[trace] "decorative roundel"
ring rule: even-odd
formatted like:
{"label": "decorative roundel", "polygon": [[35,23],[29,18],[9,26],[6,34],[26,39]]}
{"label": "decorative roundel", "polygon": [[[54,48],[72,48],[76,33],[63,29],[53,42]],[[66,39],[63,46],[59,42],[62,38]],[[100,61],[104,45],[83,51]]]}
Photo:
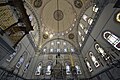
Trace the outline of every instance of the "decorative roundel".
{"label": "decorative roundel", "polygon": [[34,3],[34,7],[38,8],[42,6],[42,0],[35,0]]}
{"label": "decorative roundel", "polygon": [[84,5],[83,4],[81,0],[75,0],[74,3],[74,4],[76,8],[80,8]]}
{"label": "decorative roundel", "polygon": [[53,15],[55,20],[59,21],[63,19],[64,17],[64,15],[62,11],[60,10],[56,10]]}
{"label": "decorative roundel", "polygon": [[74,39],[74,35],[75,34],[71,33],[68,35],[69,39]]}
{"label": "decorative roundel", "polygon": [[117,13],[115,19],[116,17],[116,21],[120,23],[120,12]]}
{"label": "decorative roundel", "polygon": [[43,38],[46,39],[48,38],[48,35],[47,34],[43,34]]}

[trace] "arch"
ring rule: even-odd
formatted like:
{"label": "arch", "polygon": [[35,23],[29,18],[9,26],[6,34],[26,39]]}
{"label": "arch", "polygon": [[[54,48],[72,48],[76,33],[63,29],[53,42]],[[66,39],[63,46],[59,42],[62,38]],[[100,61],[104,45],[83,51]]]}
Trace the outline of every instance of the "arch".
{"label": "arch", "polygon": [[29,2],[25,1],[24,3],[26,7],[30,10],[33,16],[35,17],[36,21],[39,31],[38,30],[39,37],[37,47],[38,50],[40,43],[41,39],[40,41],[41,34],[40,32],[41,26],[40,28],[41,23],[39,19],[36,14],[37,14],[35,10],[30,6]]}
{"label": "arch", "polygon": [[94,64],[95,67],[99,67],[100,65],[100,64],[97,60],[97,59],[92,51],[91,51],[88,53],[91,59]]}
{"label": "arch", "polygon": [[71,66],[69,62],[67,62],[65,63],[66,73],[67,75],[71,74],[71,71],[70,66]]}
{"label": "arch", "polygon": [[92,11],[96,13],[96,11],[97,13],[99,9],[97,5],[95,5],[97,4],[93,5]]}
{"label": "arch", "polygon": [[35,75],[40,75],[41,73],[42,68],[43,64],[43,62],[41,60],[37,65],[35,69],[37,69],[35,71]]}
{"label": "arch", "polygon": [[95,45],[95,49],[106,62],[110,57],[102,47],[97,43]]}
{"label": "arch", "polygon": [[103,34],[103,38],[115,48],[118,50],[120,50],[120,38],[119,38],[113,33],[109,31],[105,31]]}
{"label": "arch", "polygon": [[25,61],[26,58],[27,60],[27,54],[29,54],[25,51],[24,50],[23,54],[22,54],[17,62],[16,67],[17,68],[19,69]]}
{"label": "arch", "polygon": [[27,71],[27,68],[28,70],[30,63],[31,65],[32,58],[31,56],[27,61],[27,63],[25,64],[23,72]]}
{"label": "arch", "polygon": [[82,74],[81,69],[79,65],[75,65],[77,75],[78,74]]}
{"label": "arch", "polygon": [[90,63],[87,58],[86,56],[85,58],[85,62],[87,67],[90,73],[91,72],[93,71],[93,68],[92,68]]}
{"label": "arch", "polygon": [[46,67],[45,75],[46,74],[47,75],[51,75],[51,70],[53,66],[53,62],[52,61],[48,61]]}

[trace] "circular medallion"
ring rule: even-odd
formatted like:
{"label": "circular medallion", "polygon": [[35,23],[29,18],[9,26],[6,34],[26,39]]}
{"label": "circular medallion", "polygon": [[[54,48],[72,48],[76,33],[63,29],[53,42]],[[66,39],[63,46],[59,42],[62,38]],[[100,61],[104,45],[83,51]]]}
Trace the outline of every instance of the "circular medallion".
{"label": "circular medallion", "polygon": [[69,39],[74,39],[74,35],[75,34],[71,33],[68,35]]}
{"label": "circular medallion", "polygon": [[81,8],[83,5],[81,0],[75,0],[74,3],[75,7],[77,8]]}
{"label": "circular medallion", "polygon": [[64,15],[62,11],[60,10],[56,10],[53,15],[55,20],[59,21],[63,19]]}
{"label": "circular medallion", "polygon": [[43,34],[43,38],[46,39],[48,38],[48,35],[47,34]]}
{"label": "circular medallion", "polygon": [[34,7],[38,8],[42,6],[42,0],[35,0],[34,3]]}

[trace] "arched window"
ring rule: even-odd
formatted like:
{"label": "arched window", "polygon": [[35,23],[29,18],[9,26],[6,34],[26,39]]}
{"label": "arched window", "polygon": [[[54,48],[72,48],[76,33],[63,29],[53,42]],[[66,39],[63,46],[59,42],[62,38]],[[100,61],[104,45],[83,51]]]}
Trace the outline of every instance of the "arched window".
{"label": "arched window", "polygon": [[94,12],[98,12],[99,9],[95,4],[92,9],[93,11]]}
{"label": "arched window", "polygon": [[58,42],[56,43],[60,45],[62,43],[60,41],[56,41]]}
{"label": "arched window", "polygon": [[27,63],[26,63],[23,71],[25,72],[25,70],[26,72],[31,62],[32,58],[31,57]]}
{"label": "arched window", "polygon": [[88,29],[85,28],[84,31],[85,35],[86,34],[88,33]]}
{"label": "arched window", "polygon": [[87,67],[89,71],[90,72],[94,71],[93,70],[90,63],[86,57],[85,60]]}
{"label": "arched window", "polygon": [[66,73],[67,75],[71,74],[70,67],[68,63],[65,64],[66,68]]}
{"label": "arched window", "polygon": [[70,51],[71,49],[71,52],[75,52],[75,49],[71,47]]}
{"label": "arched window", "polygon": [[15,56],[16,54],[16,52],[12,52],[14,53],[10,54],[9,58],[6,59],[7,62],[11,62]]}
{"label": "arched window", "polygon": [[78,33],[80,37],[82,34],[79,30]]}
{"label": "arched window", "polygon": [[95,66],[95,67],[99,67],[100,65],[93,53],[94,52],[89,52],[89,55],[91,59]]}
{"label": "arched window", "polygon": [[47,52],[47,48],[45,48],[47,47],[43,48],[43,52],[47,53],[45,52]]}
{"label": "arched window", "polygon": [[54,42],[51,42],[51,46],[54,46]]}
{"label": "arched window", "polygon": [[104,39],[106,40],[113,46],[118,50],[120,50],[120,40],[117,36],[112,33],[108,31],[105,31],[103,35]]}
{"label": "arched window", "polygon": [[87,21],[88,17],[85,13],[82,17],[84,21]]}
{"label": "arched window", "polygon": [[57,48],[57,52],[61,52],[61,49]]}
{"label": "arched window", "polygon": [[49,65],[47,67],[46,75],[51,75],[51,67],[53,66]]}
{"label": "arched window", "polygon": [[53,53],[54,51],[53,47],[51,48],[50,49],[50,53]]}
{"label": "arched window", "polygon": [[80,25],[81,29],[84,29],[85,27],[85,25],[81,23],[79,23],[79,27]]}
{"label": "arched window", "polygon": [[29,20],[32,21],[33,19],[33,15],[29,15]]}
{"label": "arched window", "polygon": [[75,65],[76,70],[77,74],[82,74],[80,67],[81,66]]}
{"label": "arched window", "polygon": [[68,49],[66,48],[64,48],[64,52],[68,52]]}
{"label": "arched window", "polygon": [[15,50],[16,51],[9,55],[9,56],[6,60],[7,62],[11,62],[16,55],[20,50],[21,48],[21,44],[18,44],[18,46],[16,46]]}
{"label": "arched window", "polygon": [[24,62],[27,55],[26,51],[25,53],[24,51],[23,55],[21,55],[16,65],[16,68],[20,68],[23,63]]}
{"label": "arched window", "polygon": [[91,25],[93,21],[93,19],[91,18],[88,19],[88,24]]}
{"label": "arched window", "polygon": [[40,75],[41,74],[42,64],[41,62],[37,67],[35,74],[36,75]]}
{"label": "arched window", "polygon": [[84,41],[85,40],[84,36],[81,36],[81,40]]}
{"label": "arched window", "polygon": [[101,46],[97,43],[96,42],[95,47],[96,51],[101,55],[101,58],[102,56],[104,60],[108,60],[110,57]]}
{"label": "arched window", "polygon": [[65,42],[63,42],[63,45],[66,46],[68,44]]}
{"label": "arched window", "polygon": [[82,43],[80,41],[79,44],[80,48],[82,45]]}

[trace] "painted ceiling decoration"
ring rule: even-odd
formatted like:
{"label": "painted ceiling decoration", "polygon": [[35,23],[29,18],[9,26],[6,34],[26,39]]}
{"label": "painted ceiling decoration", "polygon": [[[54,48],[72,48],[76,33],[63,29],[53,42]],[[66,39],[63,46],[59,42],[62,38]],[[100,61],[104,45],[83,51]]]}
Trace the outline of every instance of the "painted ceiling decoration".
{"label": "painted ceiling decoration", "polygon": [[34,7],[39,8],[42,6],[42,0],[35,0],[34,3]]}
{"label": "painted ceiling decoration", "polygon": [[[70,27],[74,27],[73,23],[74,25],[75,23],[75,19],[77,18],[75,10],[71,3],[67,0],[51,0],[45,4],[44,3],[44,7],[42,7],[41,12],[41,20],[42,18],[41,22],[43,26],[44,25],[43,27],[47,28],[48,30],[56,34],[63,33],[61,32],[65,33],[65,31],[69,30]],[[58,8],[59,6],[59,10]],[[59,24],[58,23],[59,21]],[[59,26],[59,29],[58,27]]]}
{"label": "painted ceiling decoration", "polygon": [[74,39],[74,35],[75,34],[71,33],[68,35],[69,39]]}
{"label": "painted ceiling decoration", "polygon": [[75,0],[74,3],[74,4],[76,8],[80,8],[84,5],[83,4],[81,0]]}
{"label": "painted ceiling decoration", "polygon": [[[35,45],[39,46],[38,47],[38,51],[42,49],[44,44],[53,39],[58,39],[56,38],[64,39],[69,42],[71,42],[71,43],[76,45],[77,48],[77,40],[76,42],[77,35],[76,37],[77,32],[76,32],[79,19],[79,15],[81,14],[80,10],[84,5],[86,1],[87,0],[81,0],[83,1],[79,0],[34,0],[29,3],[32,4],[32,8],[37,12],[34,13],[38,16],[35,18],[38,18],[40,25],[39,27],[38,28],[36,24],[37,19],[36,21],[33,14],[30,18],[32,20],[32,24],[37,27],[34,26],[34,30],[32,34],[34,42],[35,40]],[[29,13],[28,11],[28,14],[31,14],[31,12]],[[81,38],[83,37],[84,40],[84,37],[82,36],[80,37]],[[36,43],[40,43],[39,45]],[[40,27],[39,31],[38,29]],[[38,34],[39,33],[41,34]]]}
{"label": "painted ceiling decoration", "polygon": [[49,37],[47,34],[43,34],[43,38],[46,39]]}

